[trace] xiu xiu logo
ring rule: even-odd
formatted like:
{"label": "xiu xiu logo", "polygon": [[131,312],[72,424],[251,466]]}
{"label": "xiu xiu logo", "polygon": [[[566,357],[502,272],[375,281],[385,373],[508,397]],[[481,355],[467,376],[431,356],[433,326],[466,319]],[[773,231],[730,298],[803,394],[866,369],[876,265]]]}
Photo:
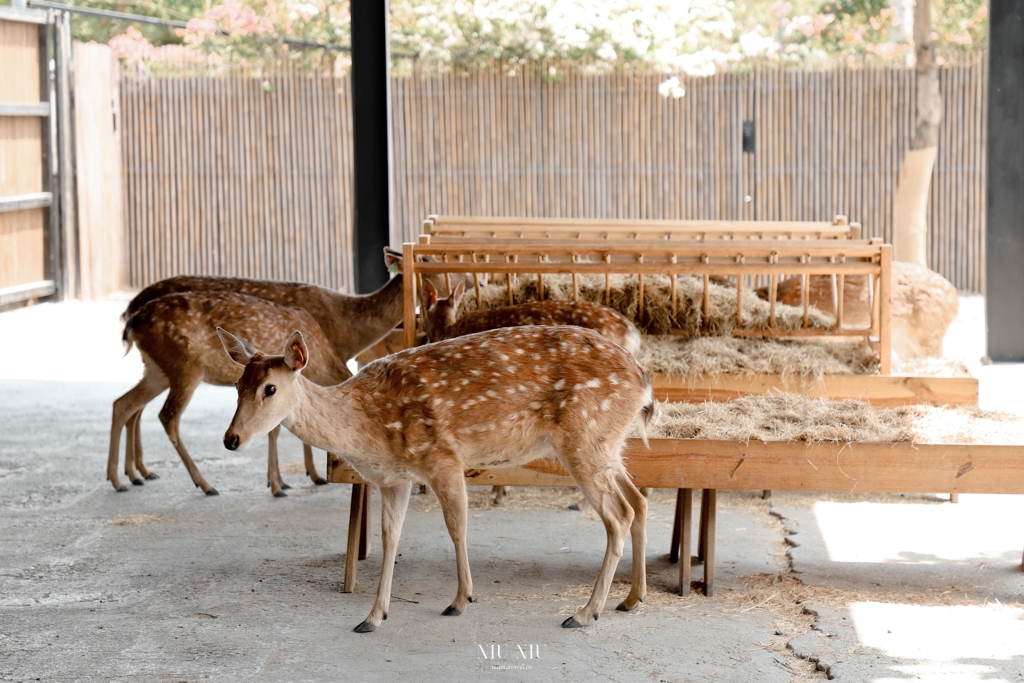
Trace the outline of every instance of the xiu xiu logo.
{"label": "xiu xiu logo", "polygon": [[493,643],[487,645],[477,645],[482,658],[492,663],[492,669],[498,668],[502,669],[511,668],[531,668],[520,663],[524,660],[540,659],[540,644],[519,644],[505,645]]}

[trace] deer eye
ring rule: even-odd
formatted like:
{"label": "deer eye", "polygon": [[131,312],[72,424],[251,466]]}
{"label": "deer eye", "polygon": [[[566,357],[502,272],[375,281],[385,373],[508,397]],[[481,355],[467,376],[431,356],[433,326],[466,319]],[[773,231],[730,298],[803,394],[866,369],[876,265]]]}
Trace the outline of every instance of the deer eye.
{"label": "deer eye", "polygon": [[265,389],[265,396],[271,396],[275,394],[276,390],[276,389],[275,385],[270,384],[272,385],[267,385]]}

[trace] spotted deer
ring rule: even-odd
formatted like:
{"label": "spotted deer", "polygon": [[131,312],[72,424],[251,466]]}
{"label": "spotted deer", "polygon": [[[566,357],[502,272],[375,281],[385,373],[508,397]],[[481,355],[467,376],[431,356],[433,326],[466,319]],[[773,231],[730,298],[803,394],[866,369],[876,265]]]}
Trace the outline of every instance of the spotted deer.
{"label": "spotted deer", "polygon": [[[216,327],[227,325],[268,346],[281,345],[286,339],[280,330],[301,329],[316,355],[307,372],[310,381],[326,385],[336,384],[352,376],[345,362],[312,315],[303,309],[278,305],[256,297],[226,292],[185,292],[156,298],[135,311],[126,323],[123,334],[126,349],[137,346],[144,365],[144,375],[135,387],[114,402],[107,470],[107,476],[116,490],[125,491],[129,488],[121,484],[117,472],[121,430],[127,426],[125,473],[133,484],[142,485],[142,477],[156,478],[143,464],[141,446],[137,440],[138,419],[145,405],[167,388],[169,393],[159,416],[167,434],[186,467],[195,485],[208,495],[218,495],[200,473],[181,440],[179,430],[181,415],[201,382],[222,386],[233,385],[241,375],[241,369],[222,354]],[[268,483],[275,497],[286,496],[277,460],[278,425],[271,429],[268,456]],[[307,470],[312,467],[312,456],[307,444]]]}
{"label": "spotted deer", "polygon": [[634,324],[617,311],[597,303],[548,301],[527,303],[492,309],[467,312],[459,318],[458,312],[465,290],[461,281],[448,298],[439,298],[438,291],[427,281],[420,290],[424,330],[428,341],[432,342],[496,328],[538,325],[571,325],[591,329],[624,348],[635,357],[640,352],[641,336]]}
{"label": "spotted deer", "polygon": [[602,519],[608,536],[605,557],[589,602],[561,624],[568,628],[589,625],[602,611],[627,533],[632,537],[632,588],[617,609],[629,612],[646,598],[645,563],[647,505],[623,466],[622,452],[630,427],[640,415],[642,433],[654,410],[650,379],[629,353],[589,329],[540,326],[487,331],[399,352],[369,364],[351,379],[334,387],[322,387],[302,375],[312,356],[301,333],[292,333],[281,355],[268,355],[222,329],[218,331],[230,358],[245,368],[238,383],[238,407],[223,440],[226,447],[235,451],[281,423],[306,442],[341,455],[361,476],[381,488],[383,564],[376,597],[368,617],[354,629],[361,633],[375,630],[387,616],[398,541],[409,501],[411,481],[425,482],[437,495],[456,552],[458,587],[455,599],[442,614],[458,616],[472,600],[473,588],[467,551],[467,499],[464,470],[517,465],[552,455],[560,461]]}
{"label": "spotted deer", "polygon": [[[194,292],[222,292],[248,295],[274,303],[306,311],[323,331],[336,356],[346,362],[387,337],[402,319],[402,299],[401,254],[385,247],[384,257],[389,270],[398,271],[398,275],[376,291],[366,295],[350,296],[313,284],[214,276],[177,276],[159,281],[145,288],[131,300],[121,317],[126,323],[146,305],[162,296]],[[147,470],[143,463],[140,428],[141,408],[127,420],[126,448],[133,454],[131,458],[145,479],[159,478]],[[317,484],[328,483],[317,472],[310,447],[304,443],[304,458],[306,473]],[[282,488],[290,488],[281,481],[279,475],[269,483],[275,495],[280,496]],[[276,453],[276,431],[271,435],[270,450]],[[143,478],[133,479],[126,469],[134,484],[141,485]]]}

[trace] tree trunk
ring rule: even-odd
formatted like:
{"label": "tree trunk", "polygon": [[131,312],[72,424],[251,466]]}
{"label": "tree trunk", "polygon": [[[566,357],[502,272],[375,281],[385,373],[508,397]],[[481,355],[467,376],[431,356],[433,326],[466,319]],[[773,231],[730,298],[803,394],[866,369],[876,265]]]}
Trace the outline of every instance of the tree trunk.
{"label": "tree trunk", "polygon": [[935,52],[931,37],[931,0],[917,0],[914,11],[914,25],[913,29],[915,46],[917,81],[916,104],[916,129],[911,149],[921,149],[937,146],[939,125],[942,119],[942,102],[940,94]]}

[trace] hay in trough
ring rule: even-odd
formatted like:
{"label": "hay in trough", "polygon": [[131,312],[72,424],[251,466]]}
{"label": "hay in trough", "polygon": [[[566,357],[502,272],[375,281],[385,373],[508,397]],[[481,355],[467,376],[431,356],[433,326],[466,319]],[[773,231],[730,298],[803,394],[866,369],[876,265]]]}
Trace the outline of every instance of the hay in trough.
{"label": "hay in trough", "polygon": [[640,364],[650,373],[657,373],[675,377],[715,377],[722,374],[795,376],[805,380],[818,380],[827,375],[873,374],[878,372],[878,356],[864,340],[782,340],[724,337],[708,337],[688,338],[671,335],[644,336],[639,359]]}
{"label": "hay in trough", "polygon": [[[709,312],[706,319],[703,314],[703,277],[677,274],[677,311],[672,314],[671,281],[668,275],[644,275],[644,320],[638,320],[640,298],[638,276],[618,274],[610,276],[610,307],[636,322],[641,330],[649,334],[682,333],[687,336],[729,336],[737,326],[736,315],[736,288],[713,283],[709,283]],[[744,329],[762,330],[769,329],[770,303],[761,300],[750,287],[742,293]],[[573,301],[572,277],[568,274],[546,274],[542,277],[545,300]],[[605,304],[605,279],[603,275],[579,274],[577,278],[580,300]],[[539,282],[536,275],[512,276],[514,303],[540,300]],[[777,303],[776,310],[776,329],[794,330],[803,328],[803,309]],[[508,305],[508,289],[506,284],[489,283],[480,287],[483,308],[495,308]],[[808,328],[829,329],[835,325],[835,318],[811,307],[808,316]],[[467,311],[477,309],[475,293],[470,287],[463,304]]]}
{"label": "hay in trough", "polygon": [[945,408],[917,405],[892,408],[876,408],[865,402],[850,399],[842,400],[812,399],[799,394],[777,393],[742,397],[729,402],[684,403],[657,403],[655,416],[647,431],[651,438],[705,439],[737,442],[759,441],[805,442],[946,443],[1024,444],[1024,420],[1012,415],[969,407]]}

